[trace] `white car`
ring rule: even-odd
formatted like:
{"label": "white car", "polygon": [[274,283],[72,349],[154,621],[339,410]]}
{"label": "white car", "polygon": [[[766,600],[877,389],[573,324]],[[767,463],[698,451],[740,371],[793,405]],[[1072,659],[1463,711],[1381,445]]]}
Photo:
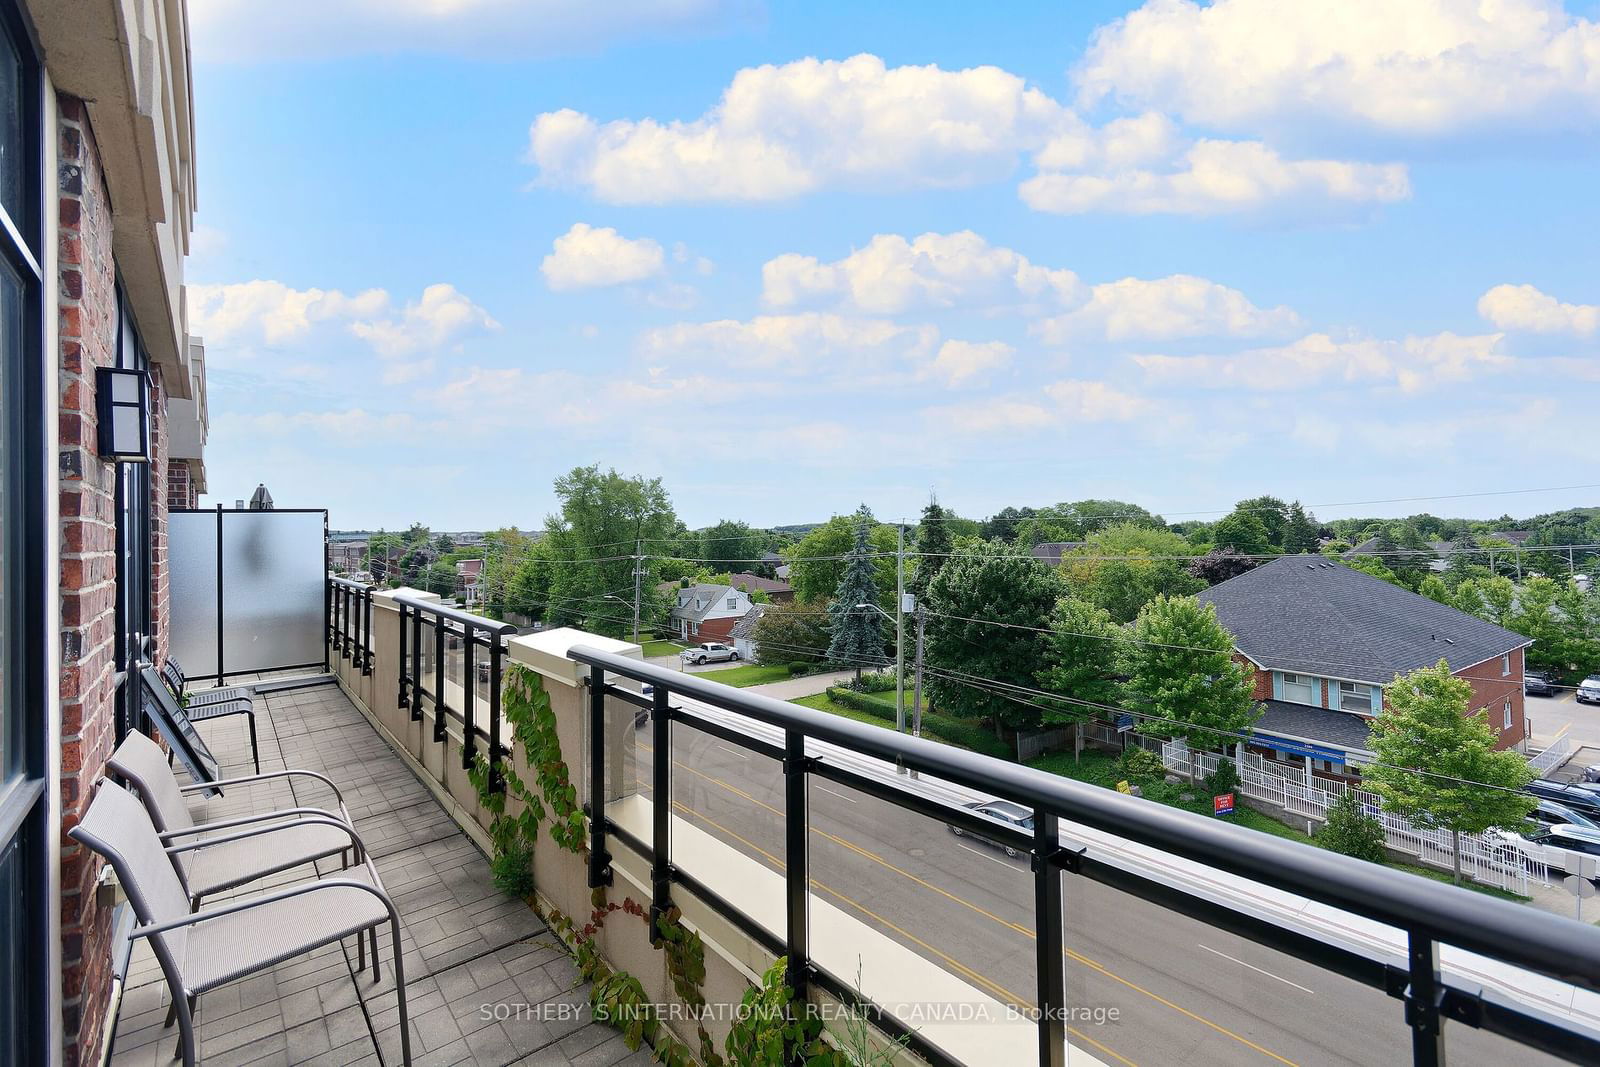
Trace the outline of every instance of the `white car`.
{"label": "white car", "polygon": [[1576,700],[1581,703],[1600,703],[1600,674],[1585,679],[1578,688],[1576,695]]}
{"label": "white car", "polygon": [[696,646],[684,649],[679,655],[687,663],[702,665],[711,662],[736,661],[740,658],[738,652],[730,646],[720,643],[703,643]]}

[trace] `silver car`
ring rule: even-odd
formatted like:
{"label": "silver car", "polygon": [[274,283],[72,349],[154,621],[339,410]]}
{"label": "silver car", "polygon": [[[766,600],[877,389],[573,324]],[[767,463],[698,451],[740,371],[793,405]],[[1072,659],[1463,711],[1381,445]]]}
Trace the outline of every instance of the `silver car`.
{"label": "silver car", "polygon": [[710,662],[737,661],[740,657],[735,649],[724,643],[704,643],[684,650],[678,655],[687,663],[702,665]]}

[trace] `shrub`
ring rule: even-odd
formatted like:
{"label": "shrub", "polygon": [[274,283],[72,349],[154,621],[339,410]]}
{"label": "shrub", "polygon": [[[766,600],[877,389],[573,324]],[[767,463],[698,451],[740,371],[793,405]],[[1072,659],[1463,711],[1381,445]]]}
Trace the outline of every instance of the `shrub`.
{"label": "shrub", "polygon": [[[995,737],[993,733],[974,721],[959,719],[925,709],[922,718],[922,731],[924,735],[1001,759],[1012,760],[1015,756],[1007,743]],[[837,704],[864,713],[888,723],[896,722],[896,711],[893,706],[842,686],[827,689],[827,697]],[[906,711],[908,730],[911,724],[913,712],[908,703]]]}
{"label": "shrub", "polygon": [[891,692],[896,689],[896,678],[892,672],[885,671],[881,672],[864,672],[860,678],[848,683],[850,688],[859,692],[870,693]]}
{"label": "shrub", "polygon": [[1382,864],[1387,858],[1385,833],[1379,820],[1363,811],[1352,793],[1345,793],[1336,799],[1329,809],[1327,823],[1314,834],[1314,840],[1319,846],[1356,858]]}
{"label": "shrub", "polygon": [[797,660],[790,662],[787,666],[788,671],[791,676],[801,676],[807,674],[814,668],[815,664],[810,662]]}
{"label": "shrub", "polygon": [[1224,758],[1219,761],[1216,771],[1205,779],[1205,783],[1212,796],[1235,792],[1239,784],[1239,777],[1236,766],[1230,759]]}
{"label": "shrub", "polygon": [[1167,769],[1160,756],[1154,752],[1140,745],[1131,745],[1122,752],[1118,760],[1118,772],[1122,778],[1129,781],[1164,780]]}

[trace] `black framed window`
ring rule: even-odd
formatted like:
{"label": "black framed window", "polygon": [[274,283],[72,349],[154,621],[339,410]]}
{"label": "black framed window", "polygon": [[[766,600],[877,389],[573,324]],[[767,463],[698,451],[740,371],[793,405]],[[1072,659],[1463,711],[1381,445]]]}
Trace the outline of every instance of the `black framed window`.
{"label": "black framed window", "polygon": [[[151,635],[153,615],[151,471],[149,463],[117,463],[116,468],[116,519],[117,571],[116,642],[118,671],[133,671],[143,657],[142,642]],[[117,367],[127,370],[149,371],[150,361],[124,291],[119,284],[117,294],[119,325],[117,340]],[[149,733],[136,686],[125,686],[118,692],[114,739],[119,743],[131,729]],[[152,409],[153,397],[143,398],[147,411]]]}
{"label": "black framed window", "polygon": [[47,1052],[46,992],[52,976],[47,971],[49,861],[45,769],[47,686],[50,675],[45,649],[46,544],[45,419],[46,361],[41,257],[44,184],[42,172],[43,82],[36,41],[17,0],[0,0],[0,1063],[43,1062]]}

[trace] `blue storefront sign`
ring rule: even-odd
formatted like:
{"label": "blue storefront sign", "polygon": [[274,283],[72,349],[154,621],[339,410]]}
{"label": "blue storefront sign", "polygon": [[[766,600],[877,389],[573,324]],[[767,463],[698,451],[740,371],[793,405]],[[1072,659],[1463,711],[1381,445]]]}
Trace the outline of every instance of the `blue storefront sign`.
{"label": "blue storefront sign", "polygon": [[1254,743],[1290,754],[1342,764],[1347,763],[1347,754],[1345,750],[1317,745],[1258,732],[1253,734]]}
{"label": "blue storefront sign", "polygon": [[1122,733],[1131,731],[1134,725],[1135,719],[1133,715],[1128,713],[1119,713],[1116,717],[1116,729],[1118,733]]}

